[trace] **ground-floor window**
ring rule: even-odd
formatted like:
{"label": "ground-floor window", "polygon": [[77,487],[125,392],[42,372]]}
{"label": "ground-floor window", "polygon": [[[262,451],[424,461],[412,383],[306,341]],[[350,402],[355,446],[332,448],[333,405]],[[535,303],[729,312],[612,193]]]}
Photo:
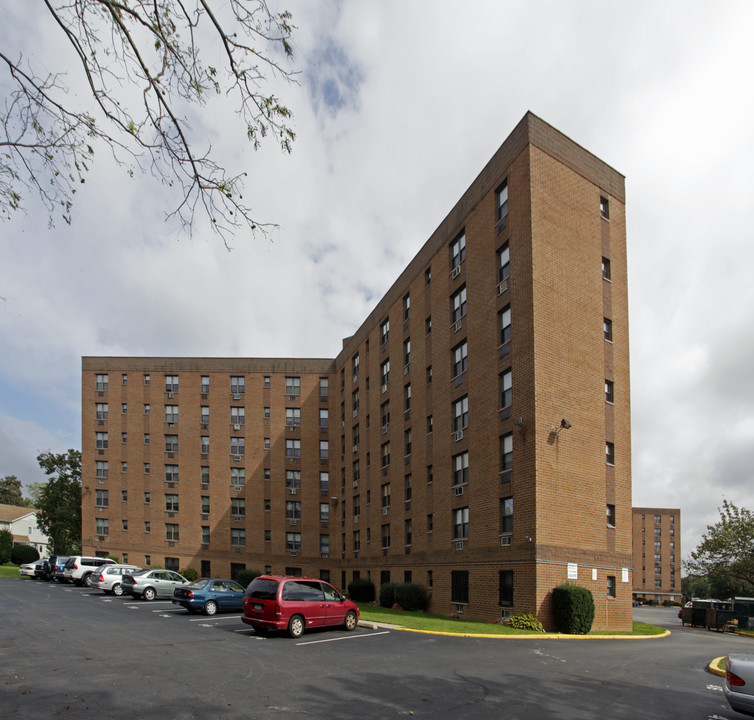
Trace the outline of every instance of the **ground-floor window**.
{"label": "ground-floor window", "polygon": [[504,606],[513,606],[513,571],[499,571],[499,605]]}
{"label": "ground-floor window", "polygon": [[458,604],[468,604],[469,600],[469,571],[451,571],[451,602]]}

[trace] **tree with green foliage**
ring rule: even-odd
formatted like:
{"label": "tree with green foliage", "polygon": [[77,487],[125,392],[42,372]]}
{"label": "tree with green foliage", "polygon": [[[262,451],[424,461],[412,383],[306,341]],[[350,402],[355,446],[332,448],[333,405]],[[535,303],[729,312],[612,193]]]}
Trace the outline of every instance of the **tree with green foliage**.
{"label": "tree with green foliage", "polygon": [[8,563],[11,558],[14,543],[12,533],[9,531],[4,529],[0,531],[0,565]]}
{"label": "tree with green foliage", "polygon": [[724,500],[720,513],[720,522],[707,526],[707,530],[702,536],[702,541],[691,554],[691,559],[686,562],[686,570],[692,575],[708,578],[710,585],[710,592],[714,595],[722,593],[719,597],[726,597],[737,594],[754,595],[754,516],[748,509],[737,507],[734,503]]}
{"label": "tree with green foliage", "polygon": [[52,554],[70,555],[79,553],[81,546],[81,452],[70,449],[66,453],[56,454],[49,452],[40,454],[37,458],[38,463],[49,479],[39,494],[37,520],[39,528],[50,538]]}
{"label": "tree with green foliage", "polygon": [[4,504],[18,506],[24,506],[24,501],[22,493],[21,484],[20,480],[14,475],[5,475],[0,481],[0,504]]}
{"label": "tree with green foliage", "polygon": [[149,172],[171,190],[175,197],[172,214],[190,233],[198,212],[224,240],[238,228],[261,229],[242,193],[246,173],[225,169],[197,127],[215,120],[207,111],[202,122],[186,117],[213,95],[229,97],[243,125],[242,136],[256,150],[267,135],[288,153],[295,136],[290,124],[293,113],[265,88],[269,75],[293,81],[293,71],[285,65],[292,54],[290,12],[273,13],[265,0],[131,0],[46,0],[29,11],[50,22],[51,33],[57,31],[63,43],[57,62],[71,65],[54,74],[41,67],[34,50],[39,34],[8,31],[6,41],[16,46],[0,48],[0,66],[8,92],[0,111],[0,218],[8,218],[24,206],[28,193],[39,197],[49,211],[51,224],[57,215],[70,224],[74,195],[93,163],[96,150],[105,148],[129,176]]}

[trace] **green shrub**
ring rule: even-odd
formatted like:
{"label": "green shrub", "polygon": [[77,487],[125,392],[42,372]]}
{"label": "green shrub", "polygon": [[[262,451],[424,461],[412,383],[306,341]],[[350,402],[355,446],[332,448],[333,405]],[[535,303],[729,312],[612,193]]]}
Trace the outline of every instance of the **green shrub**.
{"label": "green shrub", "polygon": [[187,568],[180,570],[180,574],[184,576],[190,582],[194,582],[198,577],[198,573],[195,569],[191,568]]}
{"label": "green shrub", "polygon": [[587,634],[591,629],[595,614],[594,601],[591,591],[584,587],[566,584],[555,587],[552,595],[553,601],[554,619],[557,631],[568,634]]}
{"label": "green shrub", "polygon": [[349,584],[347,590],[350,599],[356,602],[361,602],[370,603],[374,601],[376,596],[375,586],[371,580],[367,578],[355,578]]}
{"label": "green shrub", "polygon": [[33,562],[39,558],[39,553],[33,546],[18,543],[13,546],[11,554],[11,561],[15,564],[19,565]]}
{"label": "green shrub", "polygon": [[7,530],[0,530],[0,564],[5,564],[10,562],[13,548],[13,535]]}
{"label": "green shrub", "polygon": [[511,617],[508,626],[512,628],[534,630],[539,632],[543,632],[545,631],[544,627],[534,614],[528,613],[523,614],[519,614]]}
{"label": "green shrub", "polygon": [[379,603],[381,607],[392,608],[395,603],[395,591],[396,583],[385,583],[380,587],[379,594]]}
{"label": "green shrub", "polygon": [[421,585],[414,583],[404,583],[395,585],[394,594],[394,603],[398,605],[405,610],[425,610],[429,601],[425,588]]}
{"label": "green shrub", "polygon": [[236,581],[246,589],[253,579],[263,574],[260,570],[247,569],[243,569],[238,572],[236,577]]}

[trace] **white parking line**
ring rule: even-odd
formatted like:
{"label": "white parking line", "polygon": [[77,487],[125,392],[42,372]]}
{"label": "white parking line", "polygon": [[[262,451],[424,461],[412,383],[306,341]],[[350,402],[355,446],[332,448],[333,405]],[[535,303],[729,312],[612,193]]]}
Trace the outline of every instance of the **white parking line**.
{"label": "white parking line", "polygon": [[331,642],[347,640],[369,638],[374,637],[379,635],[390,634],[390,631],[383,631],[381,632],[377,632],[361,635],[331,638],[327,639],[296,643],[296,645],[305,645]]}
{"label": "white parking line", "polygon": [[[212,619],[213,622],[223,620],[239,620],[241,616],[239,615],[230,615],[232,616],[220,617],[213,616]],[[189,622],[207,622],[208,618],[204,617],[202,618],[190,619]]]}

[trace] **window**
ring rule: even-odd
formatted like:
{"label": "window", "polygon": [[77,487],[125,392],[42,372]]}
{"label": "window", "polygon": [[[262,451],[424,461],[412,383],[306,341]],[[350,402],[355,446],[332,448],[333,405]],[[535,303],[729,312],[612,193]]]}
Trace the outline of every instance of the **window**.
{"label": "window", "polygon": [[390,490],[390,483],[386,483],[381,486],[381,507],[386,508],[390,507],[390,499],[391,495]]}
{"label": "window", "polygon": [[452,358],[451,377],[454,378],[466,371],[468,366],[468,354],[467,341],[465,340],[451,350]]}
{"label": "window", "polygon": [[499,571],[499,606],[513,606],[513,579],[514,575],[513,571]]}
{"label": "window", "polygon": [[320,506],[320,522],[329,522],[330,508],[329,503],[325,502],[321,502],[319,508]]}
{"label": "window", "polygon": [[462,430],[468,426],[468,396],[464,396],[453,403],[453,431],[457,432]]}
{"label": "window", "polygon": [[457,604],[467,604],[469,601],[469,571],[451,571],[451,602]]}
{"label": "window", "polygon": [[404,386],[404,410],[406,411],[410,410],[411,406],[411,384],[409,383]]}
{"label": "window", "polygon": [[433,530],[433,513],[432,515],[431,513],[427,515],[427,532],[432,534]]}
{"label": "window", "polygon": [[329,492],[329,473],[324,471],[320,473],[320,479],[319,481],[320,493],[327,495]]}
{"label": "window", "polygon": [[614,465],[615,461],[614,443],[610,442],[606,442],[605,446],[606,450],[606,461],[608,465]]}
{"label": "window", "polygon": [[230,376],[230,390],[231,394],[236,395],[245,393],[245,376]]}
{"label": "window", "polygon": [[409,428],[404,431],[405,456],[411,455],[412,449],[412,430]]}
{"label": "window", "polygon": [[165,482],[178,482],[178,465],[165,465]]}
{"label": "window", "polygon": [[615,576],[607,575],[607,597],[612,598],[616,598],[616,581]]}
{"label": "window", "polygon": [[389,319],[385,319],[380,325],[380,344],[384,345],[388,342],[389,336]]}
{"label": "window", "polygon": [[149,387],[151,380],[150,374],[146,373],[144,375],[144,385]]}
{"label": "window", "polygon": [[384,428],[389,424],[390,420],[389,400],[381,404],[381,424]]}
{"label": "window", "polygon": [[107,536],[109,535],[109,520],[104,518],[96,518],[96,535]]}
{"label": "window", "polygon": [[460,266],[465,258],[465,245],[466,247],[465,231],[462,231],[460,235],[455,238],[450,245],[450,265],[451,271]]}
{"label": "window", "polygon": [[359,407],[359,392],[358,388],[352,392],[352,411],[357,411]]}
{"label": "window", "polygon": [[127,385],[127,375],[128,374],[124,373],[122,375],[122,385],[125,386]]}
{"label": "window", "polygon": [[127,502],[128,498],[128,491],[126,490],[122,490],[122,502]]}
{"label": "window", "polygon": [[450,299],[451,308],[451,323],[455,323],[466,315],[466,287],[464,284],[460,289],[453,294]]}
{"label": "window", "polygon": [[166,540],[168,541],[177,542],[179,539],[179,524],[166,524]]}
{"label": "window", "polygon": [[209,436],[202,436],[201,441],[200,450],[201,454],[205,455],[209,453],[210,440]]}
{"label": "window", "polygon": [[319,440],[319,455],[320,459],[328,459],[329,455],[329,441],[325,440]]}
{"label": "window", "polygon": [[469,510],[466,506],[465,508],[460,508],[453,511],[453,534],[454,540],[462,540],[468,538],[469,514]]}
{"label": "window", "polygon": [[301,472],[298,470],[286,470],[286,489],[291,490],[296,490],[300,489],[301,485]]}
{"label": "window", "polygon": [[428,415],[426,419],[427,429],[427,434],[429,434],[433,432],[433,417],[430,413],[430,415]]}
{"label": "window", "polygon": [[201,526],[201,543],[204,545],[208,545],[210,542],[210,530],[209,526]]}
{"label": "window", "polygon": [[459,486],[468,483],[468,466],[469,468],[468,452],[464,452],[453,457],[453,486]]}
{"label": "window", "polygon": [[500,383],[500,388],[501,408],[509,407],[512,403],[512,371],[510,368],[499,375]]}
{"label": "window", "polygon": [[353,551],[355,552],[359,552],[360,550],[360,530],[359,532],[358,530],[353,532]]}
{"label": "window", "polygon": [[404,368],[408,367],[410,363],[411,345],[410,337],[403,342],[403,352]]}
{"label": "window", "polygon": [[108,507],[109,503],[108,494],[108,490],[96,490],[96,498],[95,503],[96,507]]}
{"label": "window", "polygon": [[385,468],[389,466],[390,462],[390,443],[388,442],[381,445],[381,467]]}
{"label": "window", "polygon": [[165,452],[178,452],[178,435],[165,435]]}
{"label": "window", "polygon": [[430,334],[432,330],[432,325],[431,316],[428,316],[425,320],[425,332],[426,334]]}
{"label": "window", "polygon": [[210,510],[210,500],[209,496],[201,496],[201,514],[209,514]]}
{"label": "window", "polygon": [[123,415],[127,414],[127,403],[122,403],[122,413]]}
{"label": "window", "polygon": [[126,473],[127,471],[127,461],[122,461],[121,465],[122,467],[122,473]]}
{"label": "window", "polygon": [[95,381],[95,387],[97,391],[108,391],[108,374],[96,374]]}
{"label": "window", "polygon": [[329,554],[330,550],[330,536],[328,535],[320,534],[320,554]]}
{"label": "window", "polygon": [[390,524],[386,524],[381,526],[381,545],[382,549],[389,549],[391,544],[390,539]]}
{"label": "window", "polygon": [[431,365],[426,368],[426,380],[427,384],[428,384],[432,383],[433,375],[432,371],[432,367]]}
{"label": "window", "polygon": [[200,473],[200,482],[203,484],[209,484],[210,480],[210,472],[208,466],[201,466]]}
{"label": "window", "polygon": [[608,341],[612,341],[613,337],[612,328],[612,320],[607,318],[603,318],[603,326],[604,338]]}
{"label": "window", "polygon": [[508,343],[511,339],[511,313],[510,306],[506,306],[499,314],[500,345]]}
{"label": "window", "polygon": [[501,471],[507,471],[512,469],[513,465],[513,437],[512,433],[508,433],[501,438]]}
{"label": "window", "polygon": [[301,412],[300,408],[286,408],[286,426],[298,427],[301,423]]}
{"label": "window", "polygon": [[179,406],[175,405],[165,405],[165,422],[170,423],[174,423],[178,421]]}
{"label": "window", "polygon": [[427,484],[431,484],[433,481],[433,464],[428,464],[426,470],[426,478]]}
{"label": "window", "polygon": [[122,432],[121,435],[121,442],[124,444],[128,443],[127,442],[127,432]]}
{"label": "window", "polygon": [[[151,531],[151,522],[147,521],[145,521],[144,526],[144,532],[148,535]],[[147,555],[145,558],[145,564],[149,565],[150,564],[148,560],[146,559]]]}
{"label": "window", "polygon": [[245,468],[231,468],[230,473],[230,481],[231,485],[236,486],[241,486],[245,485]]}
{"label": "window", "polygon": [[286,535],[286,551],[291,552],[296,552],[301,550],[301,533],[295,533],[287,532]]}
{"label": "window", "polygon": [[600,211],[601,217],[605,219],[609,219],[609,201],[607,197],[601,195],[600,200]]}
{"label": "window", "polygon": [[497,251],[497,275],[498,283],[504,282],[509,277],[510,271],[510,254],[508,241]]}
{"label": "window", "polygon": [[[231,424],[236,425],[245,425],[245,407],[237,407],[231,406]],[[202,422],[206,422],[203,419]]]}
{"label": "window", "polygon": [[360,441],[360,434],[359,425],[358,423],[353,426],[352,431],[352,441],[353,447],[357,449]]}
{"label": "window", "polygon": [[148,416],[149,414],[150,416],[150,404],[144,404],[144,415]]}
{"label": "window", "polygon": [[603,279],[610,280],[611,278],[611,266],[610,259],[606,258],[607,257],[602,257],[602,273]]}
{"label": "window", "polygon": [[96,449],[106,449],[108,446],[108,432],[96,432]]}
{"label": "window", "polygon": [[291,520],[296,520],[296,521],[301,519],[301,503],[298,501],[286,501],[286,519],[290,521]]}
{"label": "window", "polygon": [[329,425],[329,414],[328,409],[324,408],[319,410],[319,428],[327,428]]}
{"label": "window", "polygon": [[245,547],[246,543],[246,530],[242,528],[231,528],[231,546],[236,547]]}
{"label": "window", "polygon": [[605,401],[609,403],[614,403],[614,385],[613,381],[605,379]]}
{"label": "window", "polygon": [[165,510],[169,512],[177,512],[179,509],[179,496],[176,494],[165,494]]}
{"label": "window", "polygon": [[176,375],[165,375],[165,392],[177,392],[178,390],[179,377]]}
{"label": "window", "polygon": [[297,396],[301,394],[301,384],[300,377],[294,376],[289,376],[285,378],[285,395]]}
{"label": "window", "polygon": [[404,522],[404,535],[405,539],[404,542],[406,546],[412,546],[412,523],[411,519],[406,519]]}
{"label": "window", "polygon": [[353,515],[357,518],[360,514],[360,495],[355,495],[353,498]]}
{"label": "window", "polygon": [[513,531],[513,497],[508,497],[501,499],[501,534],[511,534]]}
{"label": "window", "polygon": [[144,503],[146,504],[150,504],[151,502],[151,493],[149,492],[144,492]]}
{"label": "window", "polygon": [[270,376],[263,376],[263,386],[266,390],[270,388]]}
{"label": "window", "polygon": [[410,295],[406,294],[403,298],[403,320],[408,322],[410,315]]}
{"label": "window", "polygon": [[146,474],[150,474],[151,470],[151,467],[149,462],[145,462],[144,465],[144,473]]}
{"label": "window", "polygon": [[325,377],[320,377],[319,382],[319,393],[320,399],[326,399],[329,395],[329,378]]}
{"label": "window", "polygon": [[207,375],[201,375],[200,392],[206,395],[209,391],[209,385],[210,377]]}
{"label": "window", "polygon": [[507,178],[498,188],[496,191],[496,228],[498,233],[502,231],[507,226],[508,206],[508,191]]}
{"label": "window", "polygon": [[230,437],[231,455],[236,456],[245,456],[245,438],[241,437]]}
{"label": "window", "polygon": [[431,268],[427,268],[425,271],[425,285],[429,285],[431,282]]}
{"label": "window", "polygon": [[100,420],[104,420],[108,419],[108,403],[96,403],[96,419]]}
{"label": "window", "polygon": [[387,360],[382,363],[380,367],[381,383],[382,386],[386,386],[389,380],[390,368],[390,362],[388,358]]}
{"label": "window", "polygon": [[616,523],[615,510],[615,504],[606,504],[606,513],[607,525],[610,527],[615,527]]}

